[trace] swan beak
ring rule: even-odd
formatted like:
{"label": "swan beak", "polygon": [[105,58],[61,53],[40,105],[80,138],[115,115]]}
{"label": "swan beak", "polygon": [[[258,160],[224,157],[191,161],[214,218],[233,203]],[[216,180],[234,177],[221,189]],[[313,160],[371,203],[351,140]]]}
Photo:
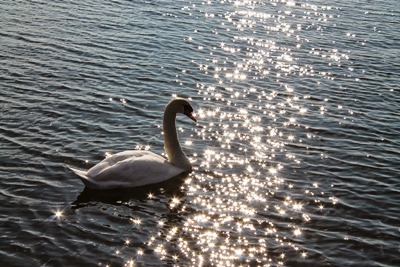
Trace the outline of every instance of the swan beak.
{"label": "swan beak", "polygon": [[197,120],[194,116],[192,112],[185,112],[184,114],[189,117],[189,118],[195,122],[197,122]]}

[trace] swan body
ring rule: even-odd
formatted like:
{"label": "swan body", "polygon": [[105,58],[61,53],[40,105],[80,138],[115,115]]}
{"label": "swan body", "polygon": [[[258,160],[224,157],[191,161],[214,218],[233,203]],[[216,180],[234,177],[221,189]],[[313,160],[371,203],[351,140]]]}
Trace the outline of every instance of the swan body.
{"label": "swan body", "polygon": [[87,171],[69,168],[80,177],[82,181],[88,188],[97,189],[106,189],[135,187],[162,182],[178,175],[184,172],[188,172],[193,169],[189,160],[182,150],[177,135],[175,123],[176,114],[181,113],[196,121],[192,113],[193,109],[190,104],[186,99],[176,98],[169,102],[165,109],[163,122],[164,134],[164,144],[166,153],[168,156],[168,160],[161,156],[149,151],[141,150],[130,150],[117,153],[106,158]]}

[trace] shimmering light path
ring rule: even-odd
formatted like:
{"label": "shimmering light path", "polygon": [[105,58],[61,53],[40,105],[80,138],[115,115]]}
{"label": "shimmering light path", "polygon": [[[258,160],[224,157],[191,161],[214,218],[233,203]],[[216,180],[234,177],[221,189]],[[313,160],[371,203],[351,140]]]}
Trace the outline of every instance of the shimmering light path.
{"label": "shimmering light path", "polygon": [[[182,11],[194,17],[204,17],[204,21],[197,22],[192,34],[185,39],[194,49],[198,49],[203,56],[191,62],[198,68],[191,72],[202,72],[203,81],[195,84],[205,105],[196,113],[200,120],[199,127],[193,131],[197,134],[185,144],[200,143],[205,149],[192,157],[197,169],[183,185],[184,199],[171,198],[169,204],[170,210],[186,216],[176,225],[162,224],[158,236],[152,236],[148,244],[165,260],[177,263],[189,261],[191,265],[237,266],[241,264],[284,265],[286,261],[295,258],[306,265],[308,256],[307,238],[303,236],[303,228],[307,226],[314,214],[318,216],[324,213],[324,207],[333,207],[339,200],[330,193],[325,194],[314,181],[290,183],[282,173],[285,166],[300,166],[301,156],[295,155],[288,145],[293,146],[303,143],[302,138],[311,139],[316,137],[297,121],[310,111],[314,114],[325,115],[327,98],[316,108],[307,100],[312,96],[297,91],[297,81],[307,76],[308,83],[320,87],[336,73],[320,71],[307,63],[315,60],[299,58],[298,53],[303,54],[308,41],[302,32],[312,27],[316,31],[321,31],[333,18],[330,6],[316,6],[308,4],[297,5],[293,2],[276,4],[270,3],[236,2],[211,2],[183,7]],[[310,47],[306,57],[318,57],[318,61],[327,66],[349,64],[347,53],[334,49],[322,52],[314,47]],[[205,46],[197,41],[209,37],[218,40]],[[182,84],[189,70],[183,69],[177,83]],[[350,79],[350,71],[338,74]],[[231,12],[217,13],[228,8]],[[316,17],[307,16],[311,11]]]}

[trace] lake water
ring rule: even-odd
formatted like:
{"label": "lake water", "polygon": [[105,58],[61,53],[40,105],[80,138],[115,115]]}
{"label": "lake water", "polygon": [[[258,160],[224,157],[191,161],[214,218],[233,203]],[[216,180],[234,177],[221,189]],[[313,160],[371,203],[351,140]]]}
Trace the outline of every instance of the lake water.
{"label": "lake water", "polygon": [[[400,4],[397,0],[379,1],[290,1],[168,1],[40,1],[0,1],[0,227],[0,264],[7,266],[400,266],[400,119]],[[174,96],[190,98],[198,120],[196,124],[180,116],[177,122],[182,145],[194,164],[194,171],[187,176],[178,177],[162,184],[133,189],[104,191],[89,191],[66,166],[88,169],[109,154],[129,149],[148,149],[163,154],[162,117],[165,104]]]}

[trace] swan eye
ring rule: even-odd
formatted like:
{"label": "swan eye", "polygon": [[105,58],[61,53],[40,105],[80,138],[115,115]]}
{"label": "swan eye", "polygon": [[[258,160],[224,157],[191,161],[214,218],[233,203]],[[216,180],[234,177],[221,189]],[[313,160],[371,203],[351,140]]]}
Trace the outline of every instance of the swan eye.
{"label": "swan eye", "polygon": [[197,119],[194,117],[193,112],[193,108],[189,105],[184,105],[184,114],[194,121],[197,122]]}
{"label": "swan eye", "polygon": [[193,112],[193,108],[189,105],[184,105],[184,114],[189,114]]}

